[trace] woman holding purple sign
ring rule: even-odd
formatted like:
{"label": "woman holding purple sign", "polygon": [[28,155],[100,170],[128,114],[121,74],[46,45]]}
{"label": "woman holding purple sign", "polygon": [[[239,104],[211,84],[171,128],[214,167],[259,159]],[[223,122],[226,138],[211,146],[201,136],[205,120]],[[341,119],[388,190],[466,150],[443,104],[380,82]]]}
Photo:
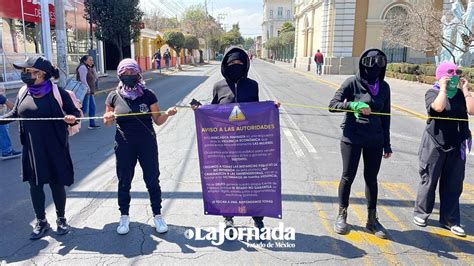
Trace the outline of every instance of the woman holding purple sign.
{"label": "woman holding purple sign", "polygon": [[[247,77],[250,67],[250,61],[246,52],[240,48],[236,47],[230,47],[227,51],[222,61],[221,70],[224,79],[215,84],[213,90],[213,97],[212,104],[224,104],[242,102],[259,102],[259,90],[257,82]],[[258,216],[254,217],[253,216],[254,224],[260,230],[264,228],[263,217]],[[233,216],[224,216],[226,229],[234,227],[234,223]],[[194,110],[199,107],[199,103],[193,101],[191,104]],[[280,106],[280,102],[275,102],[276,107]]]}
{"label": "woman holding purple sign", "polygon": [[[161,204],[162,200],[159,180],[158,147],[153,123],[159,126],[165,123],[169,117],[177,113],[176,108],[169,108],[164,114],[160,113],[156,95],[150,90],[146,89],[141,69],[136,61],[132,59],[123,59],[118,66],[117,73],[120,80],[116,90],[110,92],[106,100],[106,112],[104,116],[104,124],[111,125],[116,119],[117,125],[115,140],[116,168],[118,180],[118,202],[121,215],[117,229],[117,233],[122,235],[128,233],[130,220],[129,213],[131,197],[130,193],[135,167],[138,161],[143,171],[143,176],[150,198],[154,224],[158,233],[164,233],[168,231],[168,227],[161,213]],[[117,116],[114,114],[131,114],[135,114],[128,116]]]}
{"label": "woman holding purple sign", "polygon": [[347,111],[345,118],[341,126],[343,130],[341,141],[341,151],[343,167],[343,171],[339,187],[339,213],[333,229],[339,234],[348,234],[348,226],[346,222],[351,187],[356,175],[361,155],[364,161],[364,177],[366,186],[365,191],[367,201],[368,215],[366,228],[378,237],[387,238],[386,230],[378,220],[376,211],[378,192],[377,176],[381,165],[382,158],[389,159],[392,153],[390,141],[390,115],[371,115],[371,112],[390,113],[390,87],[384,79],[387,61],[386,55],[378,49],[369,49],[360,55],[359,72],[346,80],[330,102],[329,107],[331,112],[340,111]]}

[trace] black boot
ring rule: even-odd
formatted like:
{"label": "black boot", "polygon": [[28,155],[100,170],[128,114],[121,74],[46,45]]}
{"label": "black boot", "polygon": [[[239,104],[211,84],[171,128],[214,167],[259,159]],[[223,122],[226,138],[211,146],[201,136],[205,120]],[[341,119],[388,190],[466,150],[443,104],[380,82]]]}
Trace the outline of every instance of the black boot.
{"label": "black boot", "polygon": [[34,228],[31,234],[30,235],[30,240],[36,240],[41,238],[45,236],[47,231],[49,230],[50,226],[46,219],[40,220],[41,219],[36,219]]}
{"label": "black boot", "polygon": [[339,234],[347,234],[348,232],[348,226],[346,222],[347,218],[347,207],[339,207],[339,213],[337,217],[337,219],[334,225],[334,231]]}
{"label": "black boot", "polygon": [[387,234],[386,230],[383,226],[378,220],[377,214],[376,213],[376,209],[368,209],[368,220],[366,226],[367,229],[376,236],[380,238],[385,239],[387,238]]}

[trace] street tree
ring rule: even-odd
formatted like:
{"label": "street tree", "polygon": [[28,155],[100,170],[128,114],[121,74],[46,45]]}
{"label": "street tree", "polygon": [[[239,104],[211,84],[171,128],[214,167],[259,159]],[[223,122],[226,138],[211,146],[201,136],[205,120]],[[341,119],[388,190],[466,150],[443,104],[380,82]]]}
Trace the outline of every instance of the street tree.
{"label": "street tree", "polygon": [[223,34],[221,41],[224,48],[225,47],[226,48],[230,46],[234,46],[243,45],[245,41],[240,32],[240,27],[238,23],[233,25],[231,30]]}
{"label": "street tree", "polygon": [[194,5],[187,8],[183,14],[182,23],[182,27],[183,31],[196,36],[199,39],[204,40],[204,44],[206,49],[210,48],[210,43],[212,39],[220,38],[220,35],[222,35],[222,30],[220,26],[214,18],[206,13],[205,9],[203,5]]}
{"label": "street tree", "polygon": [[92,21],[96,26],[95,36],[100,40],[108,41],[115,45],[118,50],[119,59],[123,60],[123,47],[129,46],[131,41],[137,39],[140,34],[140,26],[142,21],[143,13],[139,7],[139,0],[116,0],[112,1],[102,0],[85,0],[85,18],[88,19],[92,14]]}
{"label": "street tree", "polygon": [[[419,4],[396,9],[388,14],[383,31],[382,38],[390,47],[405,47],[422,52],[433,52],[438,55],[444,47],[452,57],[454,62],[458,63],[454,54],[456,52],[461,52],[465,53],[474,48],[474,34],[471,28],[462,21],[443,18],[443,11],[439,9],[429,0]],[[468,32],[468,34],[463,34],[463,45],[459,45],[453,37],[443,34],[443,24],[447,27]]]}
{"label": "street tree", "polygon": [[180,59],[180,53],[182,48],[184,48],[185,42],[185,37],[183,33],[179,31],[166,31],[164,34],[164,39],[168,46],[176,52],[177,56],[177,68],[181,70]]}
{"label": "street tree", "polygon": [[245,38],[244,47],[245,50],[250,50],[254,48],[254,46],[255,42],[253,38],[249,37],[247,38]]}
{"label": "street tree", "polygon": [[194,63],[194,59],[193,50],[195,49],[199,49],[199,41],[197,37],[193,35],[188,34],[184,36],[185,38],[184,48],[185,48],[190,52],[192,60],[193,65]]}
{"label": "street tree", "polygon": [[284,22],[284,23],[280,29],[279,31],[280,33],[289,32],[294,32],[295,30],[295,28],[291,22],[287,21],[288,22]]}

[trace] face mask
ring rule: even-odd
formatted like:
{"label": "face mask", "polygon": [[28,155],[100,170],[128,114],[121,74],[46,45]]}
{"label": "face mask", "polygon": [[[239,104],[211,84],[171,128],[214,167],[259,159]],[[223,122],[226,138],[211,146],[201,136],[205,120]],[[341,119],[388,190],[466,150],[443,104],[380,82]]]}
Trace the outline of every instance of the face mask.
{"label": "face mask", "polygon": [[137,84],[139,80],[139,79],[138,75],[122,75],[120,78],[121,82],[127,87],[133,89]]}
{"label": "face mask", "polygon": [[26,85],[30,85],[29,86],[34,84],[36,80],[36,78],[32,78],[32,73],[28,72],[24,73],[21,73],[21,79]]}
{"label": "face mask", "polygon": [[368,84],[373,84],[379,79],[382,68],[381,68],[376,65],[373,65],[375,66],[369,68],[365,68],[365,72],[367,76],[367,81],[370,83]]}
{"label": "face mask", "polygon": [[244,66],[239,64],[233,64],[235,65],[228,66],[226,71],[229,78],[230,79],[235,82],[236,81],[238,81],[243,75]]}
{"label": "face mask", "polygon": [[453,98],[456,94],[458,90],[458,85],[460,80],[459,76],[455,75],[456,76],[452,76],[450,80],[448,82],[446,90],[447,91],[447,95],[449,99]]}

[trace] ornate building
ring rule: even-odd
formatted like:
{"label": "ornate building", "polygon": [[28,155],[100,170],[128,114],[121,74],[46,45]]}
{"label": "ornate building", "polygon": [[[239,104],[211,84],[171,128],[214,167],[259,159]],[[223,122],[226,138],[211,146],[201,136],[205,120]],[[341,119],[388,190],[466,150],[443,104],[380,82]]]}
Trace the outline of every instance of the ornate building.
{"label": "ornate building", "polygon": [[[399,12],[404,12],[411,5],[415,5],[427,0],[309,0],[299,0],[296,4],[295,19],[296,34],[295,41],[295,54],[294,67],[310,71],[315,68],[312,58],[316,50],[320,49],[326,57],[324,72],[328,74],[354,74],[358,66],[358,57],[365,49],[373,47],[381,49],[386,53],[390,62],[410,62],[417,63],[434,62],[434,58],[426,55],[403,47],[395,48],[389,48],[380,37],[387,17]],[[433,4],[440,9],[449,7],[450,0],[434,0]]]}
{"label": "ornate building", "polygon": [[[267,40],[273,37],[278,37],[278,31],[286,21],[293,22],[294,12],[294,0],[263,0],[263,11],[264,11],[262,27],[262,45],[264,45]],[[262,47],[262,52],[261,54],[262,58],[269,58],[270,56],[269,51]]]}

